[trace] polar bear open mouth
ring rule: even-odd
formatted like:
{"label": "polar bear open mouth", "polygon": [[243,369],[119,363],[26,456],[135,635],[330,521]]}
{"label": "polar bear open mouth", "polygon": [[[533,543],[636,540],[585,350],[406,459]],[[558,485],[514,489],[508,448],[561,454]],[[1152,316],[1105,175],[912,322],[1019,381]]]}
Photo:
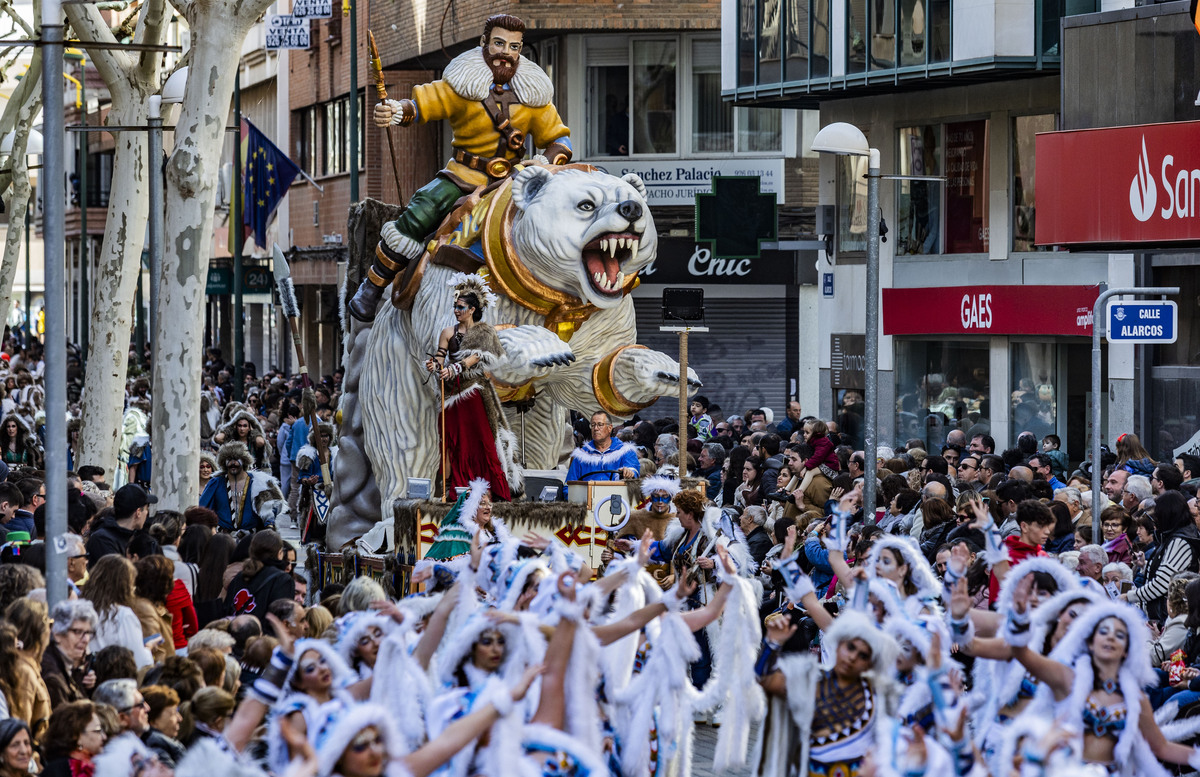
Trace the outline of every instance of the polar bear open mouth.
{"label": "polar bear open mouth", "polygon": [[641,234],[625,232],[627,233],[605,233],[585,245],[582,250],[582,260],[590,284],[597,293],[607,296],[620,296],[625,282],[625,276],[620,267],[638,255]]}

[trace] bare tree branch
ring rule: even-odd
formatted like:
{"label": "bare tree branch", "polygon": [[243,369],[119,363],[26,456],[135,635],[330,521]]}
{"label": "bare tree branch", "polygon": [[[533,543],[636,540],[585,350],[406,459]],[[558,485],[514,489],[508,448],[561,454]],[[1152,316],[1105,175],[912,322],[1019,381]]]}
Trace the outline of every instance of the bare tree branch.
{"label": "bare tree branch", "polygon": [[4,0],[0,5],[0,9],[13,20],[14,24],[20,27],[26,34],[30,38],[36,38],[36,33],[34,28],[21,17],[12,4],[11,0]]}
{"label": "bare tree branch", "polygon": [[[135,37],[135,42],[158,42],[164,39],[167,19],[165,0],[147,0],[142,15],[142,22]],[[152,91],[157,91],[159,87],[157,79],[163,52],[147,51],[141,54],[137,76],[145,84],[149,84]]]}
{"label": "bare tree branch", "polygon": [[116,39],[104,18],[95,6],[71,3],[63,6],[64,13],[80,39],[80,45],[85,48],[106,83],[110,83],[115,80],[129,80],[134,63],[128,53],[119,50],[92,48],[87,47],[89,42],[116,43]]}

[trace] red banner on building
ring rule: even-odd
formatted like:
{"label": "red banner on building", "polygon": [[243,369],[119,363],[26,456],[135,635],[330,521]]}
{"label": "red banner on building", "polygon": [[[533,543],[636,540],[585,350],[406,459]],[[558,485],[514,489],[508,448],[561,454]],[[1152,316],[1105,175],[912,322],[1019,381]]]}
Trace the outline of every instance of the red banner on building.
{"label": "red banner on building", "polygon": [[1193,121],[1114,128],[1043,133],[1036,135],[1036,214],[1035,241],[1039,245],[1162,243],[1200,241],[1200,121]]}
{"label": "red banner on building", "polygon": [[970,334],[993,335],[1047,335],[1092,336],[1093,307],[1099,292],[1098,286],[1023,286],[979,286],[900,289],[883,289],[883,334],[888,335],[955,335]]}

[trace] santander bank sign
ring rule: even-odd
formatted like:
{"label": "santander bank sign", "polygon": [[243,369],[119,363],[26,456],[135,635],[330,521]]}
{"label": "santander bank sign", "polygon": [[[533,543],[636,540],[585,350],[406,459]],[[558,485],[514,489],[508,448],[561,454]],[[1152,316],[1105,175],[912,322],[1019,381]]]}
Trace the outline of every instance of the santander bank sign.
{"label": "santander bank sign", "polygon": [[1038,245],[1106,245],[1200,241],[1200,122],[1195,121],[1090,130],[1043,133],[1036,137],[1037,178],[1035,239]]}

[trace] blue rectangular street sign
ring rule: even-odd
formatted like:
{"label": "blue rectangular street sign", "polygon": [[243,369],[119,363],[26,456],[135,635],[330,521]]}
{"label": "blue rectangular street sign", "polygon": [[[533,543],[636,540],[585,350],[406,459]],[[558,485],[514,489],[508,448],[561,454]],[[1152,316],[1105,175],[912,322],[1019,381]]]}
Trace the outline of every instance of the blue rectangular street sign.
{"label": "blue rectangular street sign", "polygon": [[834,274],[830,272],[831,273],[823,273],[822,282],[823,298],[834,298]]}
{"label": "blue rectangular street sign", "polygon": [[1107,338],[1109,342],[1123,343],[1171,344],[1177,340],[1177,304],[1172,301],[1112,301],[1108,304],[1107,327]]}

